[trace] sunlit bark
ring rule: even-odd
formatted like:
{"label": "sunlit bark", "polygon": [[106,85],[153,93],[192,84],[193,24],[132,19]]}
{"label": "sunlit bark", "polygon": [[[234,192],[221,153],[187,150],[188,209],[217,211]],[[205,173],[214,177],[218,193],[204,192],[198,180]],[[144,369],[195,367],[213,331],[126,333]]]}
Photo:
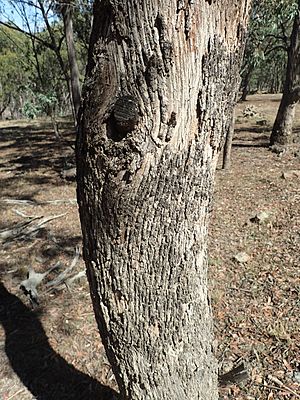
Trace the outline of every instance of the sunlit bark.
{"label": "sunlit bark", "polygon": [[231,123],[241,55],[249,9],[249,0],[228,0],[221,2],[198,0],[193,2],[148,0],[119,2],[97,0],[95,4],[88,68],[83,94],[83,107],[77,144],[78,197],[84,242],[84,255],[95,313],[100,333],[119,386],[122,399],[139,400],[213,400],[217,399],[217,367],[212,348],[212,319],[207,290],[207,228],[215,168],[224,137]]}

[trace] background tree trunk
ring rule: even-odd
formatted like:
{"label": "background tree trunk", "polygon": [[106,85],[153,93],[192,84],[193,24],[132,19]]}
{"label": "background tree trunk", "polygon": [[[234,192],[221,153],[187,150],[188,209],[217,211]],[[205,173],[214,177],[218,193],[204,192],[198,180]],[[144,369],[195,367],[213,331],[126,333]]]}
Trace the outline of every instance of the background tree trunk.
{"label": "background tree trunk", "polygon": [[76,52],[75,48],[73,31],[72,18],[72,13],[71,4],[67,3],[61,6],[61,11],[63,18],[64,28],[68,53],[68,58],[70,70],[70,77],[72,100],[75,116],[75,120],[77,120],[81,99],[81,93],[80,84],[79,73],[76,56]]}
{"label": "background tree trunk", "polygon": [[232,122],[230,126],[228,127],[228,131],[226,135],[224,147],[223,152],[223,158],[222,169],[229,170],[231,165],[231,157],[232,143],[234,135],[234,125],[235,117],[234,119],[234,114],[233,112],[232,118]]}
{"label": "background tree trunk", "polygon": [[246,71],[242,79],[241,86],[241,96],[240,100],[242,101],[246,101],[249,90],[249,86],[251,75],[253,71],[253,67],[251,64],[248,68],[247,73]]}
{"label": "background tree trunk", "polygon": [[217,399],[217,367],[212,348],[212,320],[207,291],[207,251],[206,247],[208,215],[212,193],[215,167],[225,133],[231,123],[241,56],[241,44],[244,40],[250,2],[246,0],[207,1],[181,2],[152,0],[145,2],[133,0],[121,3],[97,0],[94,6],[94,19],[86,78],[83,94],[83,112],[80,118],[77,145],[77,163],[78,197],[84,244],[84,253],[94,309],[100,333],[119,386],[122,399],[138,400],[155,399],[208,400]]}
{"label": "background tree trunk", "polygon": [[298,10],[295,16],[288,51],[288,57],[285,82],[281,101],[273,127],[270,139],[270,145],[274,145],[277,144],[285,146],[291,144],[293,140],[292,130],[296,106],[300,99],[300,0],[298,0]]}

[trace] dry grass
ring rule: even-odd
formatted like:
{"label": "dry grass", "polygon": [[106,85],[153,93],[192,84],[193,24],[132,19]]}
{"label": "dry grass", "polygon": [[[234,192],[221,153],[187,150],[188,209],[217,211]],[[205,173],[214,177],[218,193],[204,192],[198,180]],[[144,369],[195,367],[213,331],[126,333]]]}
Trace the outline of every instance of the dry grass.
{"label": "dry grass", "polygon": [[[227,371],[238,357],[246,358],[250,371],[250,378],[246,383],[221,389],[221,399],[255,400],[296,399],[300,386],[293,377],[299,370],[300,357],[299,310],[300,303],[299,252],[300,227],[299,179],[285,180],[280,177],[284,170],[300,169],[299,159],[288,153],[281,158],[267,149],[270,128],[278,105],[278,96],[251,96],[249,102],[238,105],[236,131],[230,172],[217,171],[215,201],[210,228],[210,280],[218,346],[217,354],[223,371]],[[86,279],[79,281],[70,289],[42,297],[39,309],[32,312],[23,304],[28,304],[18,287],[26,272],[26,266],[30,265],[41,272],[60,261],[66,266],[71,262],[76,246],[82,242],[76,204],[44,204],[49,200],[66,200],[75,198],[75,184],[64,181],[60,176],[61,170],[74,162],[71,145],[74,141],[74,133],[66,121],[60,121],[65,140],[62,144],[56,141],[51,125],[45,122],[15,121],[0,123],[0,199],[25,199],[33,201],[33,205],[14,205],[0,202],[0,229],[16,224],[23,219],[14,212],[15,208],[29,215],[50,216],[67,213],[63,218],[50,221],[35,239],[8,243],[0,248],[0,275],[5,288],[0,285],[0,344],[0,398],[4,400],[13,399],[99,399],[112,398],[101,385],[113,386],[112,375],[99,338],[91,304]],[[258,125],[255,118],[243,119],[242,110],[252,103],[267,121],[267,125]],[[259,211],[268,211],[271,217],[265,224],[258,225],[248,220]],[[237,264],[232,258],[238,251],[246,251],[251,259],[245,264]],[[84,267],[81,260],[77,267],[78,271]],[[300,118],[297,119],[296,130],[300,129]],[[278,379],[285,385],[280,387]]]}

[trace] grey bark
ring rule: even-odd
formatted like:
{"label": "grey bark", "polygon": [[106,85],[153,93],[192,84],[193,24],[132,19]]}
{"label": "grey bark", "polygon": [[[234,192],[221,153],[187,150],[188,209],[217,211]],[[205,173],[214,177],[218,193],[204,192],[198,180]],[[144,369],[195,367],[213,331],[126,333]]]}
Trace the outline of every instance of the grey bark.
{"label": "grey bark", "polygon": [[231,124],[228,128],[227,134],[226,135],[224,147],[223,152],[223,158],[222,169],[229,170],[231,165],[231,156],[232,144],[234,133],[234,112],[232,116],[232,120]]}
{"label": "grey bark", "polygon": [[79,74],[74,41],[73,27],[72,20],[72,9],[69,3],[65,3],[61,8],[61,12],[63,17],[64,28],[66,39],[67,48],[68,54],[68,58],[70,70],[71,91],[72,97],[72,101],[74,109],[75,115],[75,119],[77,120],[81,99],[81,92]]}
{"label": "grey bark", "polygon": [[286,146],[292,143],[293,139],[293,133],[292,135],[294,117],[296,106],[299,102],[300,98],[300,0],[298,0],[298,10],[295,16],[290,40],[290,44],[288,48],[288,56],[285,81],[284,86],[283,93],[277,115],[273,127],[270,139],[270,145],[281,145]]}
{"label": "grey bark", "polygon": [[100,333],[119,386],[122,399],[146,400],[210,400],[217,399],[217,366],[213,351],[212,317],[207,292],[207,228],[215,168],[225,133],[231,123],[238,73],[250,2],[246,0],[207,1],[181,2],[151,0],[144,2],[133,0],[122,3],[97,0],[94,6],[94,18],[86,77],[83,93],[83,111],[79,119],[79,130],[77,142],[77,189],[84,244],[84,254],[94,309]]}

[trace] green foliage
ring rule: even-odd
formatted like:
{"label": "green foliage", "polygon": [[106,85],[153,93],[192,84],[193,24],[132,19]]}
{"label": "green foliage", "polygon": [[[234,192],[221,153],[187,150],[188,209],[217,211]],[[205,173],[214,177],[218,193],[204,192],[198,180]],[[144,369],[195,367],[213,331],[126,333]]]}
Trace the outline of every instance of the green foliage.
{"label": "green foliage", "polygon": [[248,37],[245,50],[244,63],[242,71],[242,79],[244,84],[248,84],[249,91],[257,91],[277,92],[282,90],[287,57],[287,49],[289,45],[289,39],[292,27],[293,19],[298,8],[298,2],[295,0],[254,0],[249,27]]}
{"label": "green foliage", "polygon": [[93,0],[76,0],[75,5],[73,9],[72,17],[74,33],[74,37],[77,56],[78,67],[81,75],[82,81],[84,76],[88,51],[89,41],[92,22],[93,9],[92,11]]}
{"label": "green foliage", "polygon": [[[5,9],[0,7],[2,14],[0,20],[5,24],[0,26],[0,114],[7,107],[12,117],[20,117],[20,111],[27,117],[34,118],[42,114],[71,112],[69,97],[68,78],[69,68],[66,44],[64,38],[64,29],[61,12],[61,4],[57,2],[51,2],[45,0],[35,3],[18,0],[5,0],[11,5],[5,15]],[[83,79],[87,57],[87,51],[91,25],[93,0],[73,0],[72,5],[72,17],[77,60],[80,74]],[[22,23],[14,19],[14,15],[22,16]]]}
{"label": "green foliage", "polygon": [[3,113],[5,109],[11,106],[12,112],[18,115],[18,112],[21,106],[22,100],[22,88],[28,84],[30,73],[32,67],[29,60],[24,57],[24,52],[28,47],[28,40],[22,35],[15,31],[11,36],[11,29],[2,26],[0,29],[0,108]]}
{"label": "green foliage", "polygon": [[74,32],[76,36],[78,45],[86,50],[87,50],[89,41],[91,27],[92,19],[92,10],[93,0],[76,0],[75,5],[73,11],[73,22]]}
{"label": "green foliage", "polygon": [[[28,36],[4,26],[0,26],[0,111],[9,110],[8,116],[14,118],[18,118],[23,115],[30,118],[34,118],[44,114],[48,115],[55,111],[69,110],[67,94],[68,90],[61,67],[54,52],[37,40],[35,40],[33,49],[32,42]],[[61,23],[55,22],[53,33],[59,38],[61,37],[62,27]],[[67,52],[65,46],[61,45],[61,54],[65,64],[67,64]],[[36,35],[43,40],[48,40],[48,33],[44,30]]]}
{"label": "green foliage", "polygon": [[27,100],[25,102],[23,108],[23,114],[28,118],[33,119],[39,116],[46,115],[51,115],[54,111],[58,101],[56,95],[50,92],[48,94],[40,93],[35,93],[29,89],[28,91],[29,95]]}

